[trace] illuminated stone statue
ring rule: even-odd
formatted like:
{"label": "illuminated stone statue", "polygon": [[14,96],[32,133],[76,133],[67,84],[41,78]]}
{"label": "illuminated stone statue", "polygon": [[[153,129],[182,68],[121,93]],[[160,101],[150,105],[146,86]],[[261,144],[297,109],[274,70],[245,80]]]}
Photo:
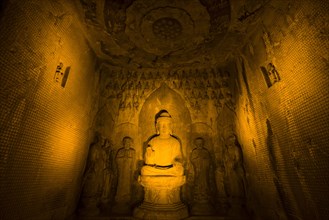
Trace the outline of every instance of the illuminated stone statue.
{"label": "illuminated stone statue", "polygon": [[129,214],[131,210],[132,194],[132,189],[134,178],[135,167],[136,155],[135,150],[136,149],[132,148],[133,140],[131,137],[124,137],[122,143],[123,141],[123,147],[119,149],[117,153],[115,159],[118,173],[117,192],[116,190],[115,201],[116,205],[113,208],[113,212],[120,214]]}
{"label": "illuminated stone statue", "polygon": [[141,219],[182,219],[188,217],[187,207],[180,201],[180,187],[185,184],[186,180],[184,175],[184,169],[182,163],[182,155],[180,143],[176,138],[172,136],[172,116],[165,110],[161,110],[156,117],[156,126],[157,134],[148,143],[144,157],[145,164],[142,168],[139,178],[139,182],[144,188],[145,193],[143,204],[134,210],[134,217]]}
{"label": "illuminated stone statue", "polygon": [[215,212],[213,207],[210,201],[210,195],[209,178],[211,166],[211,159],[209,151],[204,147],[204,139],[200,137],[195,139],[194,143],[196,147],[193,150],[191,154],[191,162],[194,168],[194,200],[192,208],[191,213],[195,215],[211,215]]}
{"label": "illuminated stone statue", "polygon": [[87,162],[86,169],[84,175],[82,192],[81,199],[81,203],[82,207],[79,211],[80,214],[85,215],[98,215],[100,211],[99,206],[103,189],[103,185],[104,169],[106,161],[105,162],[103,146],[104,142],[104,138],[100,134],[96,134],[95,141],[90,147]]}
{"label": "illuminated stone statue", "polygon": [[180,144],[178,140],[172,136],[171,120],[171,116],[166,112],[162,112],[159,116],[156,121],[157,136],[156,136],[150,140],[146,149],[145,158],[145,165],[142,169],[142,175],[163,175],[182,176],[184,171],[182,164],[182,156]]}

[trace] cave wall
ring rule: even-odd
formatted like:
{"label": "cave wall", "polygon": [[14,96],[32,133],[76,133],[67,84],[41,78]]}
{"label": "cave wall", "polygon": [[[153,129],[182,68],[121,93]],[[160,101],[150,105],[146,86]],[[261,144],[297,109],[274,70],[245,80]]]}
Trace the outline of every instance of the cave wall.
{"label": "cave wall", "polygon": [[[238,75],[236,104],[237,108],[236,129],[243,151],[246,174],[248,182],[248,208],[255,219],[327,219],[329,214],[327,205],[329,201],[328,180],[328,144],[329,118],[328,113],[329,99],[328,84],[328,48],[329,44],[328,31],[328,1],[312,1],[286,2],[272,1],[269,8],[262,12],[262,21],[253,27],[256,31],[246,38],[246,43],[236,59],[236,66]],[[282,8],[276,11],[278,4]]]}
{"label": "cave wall", "polygon": [[1,8],[0,35],[0,66],[1,70],[0,79],[0,97],[1,101],[0,116],[0,219],[63,219],[74,212],[79,196],[81,185],[81,177],[84,167],[90,141],[93,111],[92,106],[96,104],[96,99],[98,78],[95,72],[96,59],[80,32],[80,27],[71,3],[64,1],[5,1]]}

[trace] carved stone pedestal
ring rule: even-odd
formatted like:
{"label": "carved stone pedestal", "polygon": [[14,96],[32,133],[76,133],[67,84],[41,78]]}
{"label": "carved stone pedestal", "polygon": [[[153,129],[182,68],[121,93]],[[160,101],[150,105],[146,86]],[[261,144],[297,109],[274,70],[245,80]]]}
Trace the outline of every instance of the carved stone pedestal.
{"label": "carved stone pedestal", "polygon": [[140,176],[139,179],[140,184],[144,187],[145,193],[144,200],[142,204],[134,210],[134,217],[138,219],[166,220],[183,219],[188,217],[188,211],[186,206],[181,202],[180,197],[180,188],[185,182],[185,176],[177,176],[179,177],[171,176]]}

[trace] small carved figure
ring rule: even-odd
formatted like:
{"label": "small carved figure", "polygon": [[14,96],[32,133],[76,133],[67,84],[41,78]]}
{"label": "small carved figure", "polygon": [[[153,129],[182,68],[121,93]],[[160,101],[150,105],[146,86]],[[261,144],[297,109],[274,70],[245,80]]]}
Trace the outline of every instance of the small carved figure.
{"label": "small carved figure", "polygon": [[276,68],[273,64],[274,63],[269,63],[266,68],[263,66],[260,67],[264,77],[266,83],[269,89],[274,84],[280,81],[281,78],[280,77],[278,72]]}
{"label": "small carved figure", "polygon": [[140,78],[141,81],[147,80],[146,79],[144,72],[142,72]]}
{"label": "small carved figure", "polygon": [[112,28],[111,26],[113,32],[115,33],[119,33],[124,31],[125,29],[125,25],[126,17],[125,10],[121,10],[117,11],[115,16],[114,16],[115,18],[113,24]]}
{"label": "small carved figure", "polygon": [[220,89],[221,88],[220,83],[216,80],[214,80],[213,85],[214,85],[213,88],[218,89]]}
{"label": "small carved figure", "polygon": [[205,100],[209,100],[210,98],[208,94],[208,91],[206,90],[205,89],[203,99]]}
{"label": "small carved figure", "polygon": [[280,77],[278,72],[275,67],[272,63],[269,63],[267,67],[267,71],[272,85],[277,82],[280,81]]}
{"label": "small carved figure", "polygon": [[217,99],[217,96],[215,91],[213,89],[211,93],[211,98],[212,100]]}
{"label": "small carved figure", "polygon": [[186,80],[184,85],[184,89],[189,90],[191,89],[190,84],[188,80]]}
{"label": "small carved figure", "polygon": [[207,81],[207,85],[205,86],[209,89],[212,89],[212,85],[208,79]]}
{"label": "small carved figure", "polygon": [[201,106],[198,101],[196,101],[194,107],[194,108],[196,111],[200,111],[201,110]]}
{"label": "small carved figure", "polygon": [[97,9],[97,5],[95,1],[91,0],[81,0],[82,7],[84,8],[85,14],[85,21],[87,24],[91,24],[97,26],[99,26],[99,22],[98,22],[96,13]]}

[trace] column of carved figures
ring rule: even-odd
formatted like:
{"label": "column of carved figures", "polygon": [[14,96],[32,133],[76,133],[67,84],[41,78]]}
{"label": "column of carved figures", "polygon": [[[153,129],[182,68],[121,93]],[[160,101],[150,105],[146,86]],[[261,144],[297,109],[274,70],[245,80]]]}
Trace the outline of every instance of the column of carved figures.
{"label": "column of carved figures", "polygon": [[89,151],[86,167],[84,174],[82,186],[82,191],[80,201],[81,206],[79,212],[82,215],[98,215],[100,211],[99,206],[100,206],[104,183],[104,169],[106,166],[106,154],[104,150],[105,142],[104,138],[100,134],[96,134],[94,142],[91,145]]}
{"label": "column of carved figures", "polygon": [[230,207],[229,212],[229,216],[243,215],[243,208],[245,197],[245,173],[243,165],[242,150],[238,143],[235,135],[231,135],[226,138],[226,150],[224,158],[226,171],[225,176],[225,185]]}
{"label": "column of carved figures", "polygon": [[136,154],[135,149],[131,146],[133,146],[133,139],[127,136],[123,138],[122,143],[123,147],[118,150],[115,158],[117,175],[117,186],[115,198],[115,204],[113,208],[112,207],[112,212],[116,214],[124,214],[128,215],[131,213],[133,183],[134,183],[134,174],[135,170]]}
{"label": "column of carved figures", "polygon": [[212,166],[211,157],[209,152],[204,146],[204,142],[205,142],[203,138],[199,137],[194,140],[195,147],[192,152],[190,158],[192,164],[194,169],[194,178],[193,201],[191,211],[191,215],[214,215],[215,211],[211,203],[210,190],[210,186],[209,175],[211,175]]}

